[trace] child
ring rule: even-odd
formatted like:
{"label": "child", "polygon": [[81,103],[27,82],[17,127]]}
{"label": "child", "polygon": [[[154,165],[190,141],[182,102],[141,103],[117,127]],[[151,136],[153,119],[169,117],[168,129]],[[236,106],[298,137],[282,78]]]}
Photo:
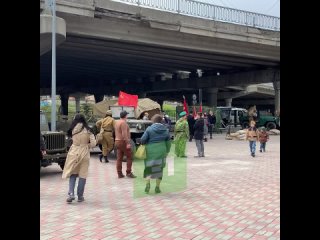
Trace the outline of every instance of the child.
{"label": "child", "polygon": [[249,143],[251,155],[253,157],[255,157],[256,143],[259,139],[259,132],[255,126],[256,124],[254,120],[251,120],[250,122],[250,126],[247,130],[246,135],[246,140],[249,140]]}
{"label": "child", "polygon": [[260,148],[260,152],[263,152],[261,151],[265,152],[266,144],[266,143],[269,139],[269,134],[267,132],[265,127],[262,127],[259,132],[259,136]]}

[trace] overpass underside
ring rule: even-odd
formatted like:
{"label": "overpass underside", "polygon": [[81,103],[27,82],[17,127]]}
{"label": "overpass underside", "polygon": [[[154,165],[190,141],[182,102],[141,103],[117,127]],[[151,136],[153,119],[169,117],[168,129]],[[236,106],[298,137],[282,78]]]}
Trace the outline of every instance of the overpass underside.
{"label": "overpass underside", "polygon": [[[181,93],[190,94],[200,88],[207,94],[212,95],[217,89],[229,86],[240,86],[261,83],[280,81],[279,60],[280,33],[276,32],[201,19],[132,6],[127,6],[109,1],[81,1],[81,5],[88,2],[88,6],[77,5],[71,1],[66,1],[69,5],[65,7],[66,3],[57,6],[57,15],[66,21],[66,40],[57,47],[57,93],[63,95],[69,95],[75,92],[81,92],[93,94],[97,96],[108,95],[117,95],[120,90],[135,94],[141,94],[146,93],[150,96],[166,96],[181,99]],[[51,80],[51,51],[40,57],[40,82],[42,95],[50,94]],[[218,102],[209,98],[208,102],[216,104]],[[199,68],[203,74],[200,78],[197,72]]]}

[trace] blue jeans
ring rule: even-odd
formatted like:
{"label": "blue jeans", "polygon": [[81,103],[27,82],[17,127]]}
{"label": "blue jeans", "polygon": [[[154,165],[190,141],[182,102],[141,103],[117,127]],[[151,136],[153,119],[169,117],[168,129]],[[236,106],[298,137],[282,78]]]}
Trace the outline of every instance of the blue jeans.
{"label": "blue jeans", "polygon": [[256,141],[249,141],[249,145],[251,154],[255,154],[256,146]]}
{"label": "blue jeans", "polygon": [[260,148],[261,152],[262,150],[265,151],[266,145],[266,143],[260,143]]}
{"label": "blue jeans", "polygon": [[196,145],[198,152],[198,156],[204,156],[204,145],[203,140],[194,140],[196,141]]}
{"label": "blue jeans", "polygon": [[[74,174],[70,176],[69,183],[69,190],[68,194],[74,196],[74,190],[76,182],[76,180],[78,176],[78,174]],[[86,182],[86,179],[84,178],[79,178],[77,190],[77,193],[78,197],[83,197],[84,190]]]}

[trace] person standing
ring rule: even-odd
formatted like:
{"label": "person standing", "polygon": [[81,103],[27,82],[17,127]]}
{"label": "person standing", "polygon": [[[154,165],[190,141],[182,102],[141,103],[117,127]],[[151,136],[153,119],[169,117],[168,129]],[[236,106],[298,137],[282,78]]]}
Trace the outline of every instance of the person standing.
{"label": "person standing", "polygon": [[255,157],[256,145],[256,141],[259,141],[259,132],[256,127],[256,124],[254,120],[251,120],[250,122],[250,126],[247,130],[246,135],[246,140],[250,141],[249,142],[249,145],[252,158],[253,157]]}
{"label": "person standing", "polygon": [[130,140],[130,129],[127,123],[127,118],[128,112],[124,111],[120,111],[120,120],[116,121],[115,128],[115,144],[117,148],[117,160],[116,167],[118,175],[118,178],[123,178],[124,176],[122,172],[122,163],[124,155],[126,155],[127,161],[126,177],[133,178],[137,177],[132,173],[132,154]]}
{"label": "person standing", "polygon": [[188,123],[190,136],[189,138],[189,142],[193,142],[192,141],[194,134],[194,128],[195,120],[192,112],[191,111],[188,117],[187,116],[187,121]]}
{"label": "person standing", "polygon": [[204,154],[204,145],[203,141],[204,135],[204,124],[205,126],[204,120],[202,116],[202,114],[201,112],[197,114],[197,119],[194,126],[194,137],[196,142],[196,146],[198,151],[198,156],[194,156],[197,157],[205,157]]}
{"label": "person standing", "polygon": [[69,137],[72,137],[72,144],[68,152],[62,176],[62,178],[69,178],[69,189],[68,194],[67,203],[71,203],[75,199],[74,194],[74,190],[76,182],[77,177],[79,177],[78,186],[77,190],[78,202],[84,201],[84,197],[83,197],[86,180],[88,173],[90,154],[89,148],[96,146],[96,140],[94,135],[91,131],[86,121],[84,116],[81,114],[77,114],[71,124],[70,128],[67,133]]}
{"label": "person standing", "polygon": [[41,129],[40,131],[40,155],[41,157],[45,155],[46,155],[46,145],[44,141],[43,136],[41,132]]}
{"label": "person standing", "polygon": [[187,157],[185,152],[186,150],[186,143],[190,136],[189,135],[189,128],[185,111],[184,111],[179,114],[180,119],[176,122],[174,130],[175,146],[175,153],[177,157]]}
{"label": "person standing", "polygon": [[166,158],[170,150],[171,144],[170,138],[169,131],[166,126],[162,125],[162,115],[156,114],[151,119],[153,123],[150,127],[147,128],[143,135],[141,139],[141,144],[146,144],[146,151],[147,157],[144,161],[145,168],[144,171],[144,177],[146,180],[146,185],[145,192],[149,194],[150,186],[150,179],[156,179],[156,183],[155,192],[160,193],[161,192],[160,188],[160,184],[163,176],[163,169],[166,163]]}
{"label": "person standing", "polygon": [[145,112],[143,118],[143,120],[149,120],[149,113],[147,112]]}
{"label": "person standing", "polygon": [[266,144],[269,139],[269,135],[268,132],[267,132],[265,127],[262,127],[260,131],[259,132],[259,136],[260,148],[260,152],[265,152],[266,150]]}
{"label": "person standing", "polygon": [[110,110],[108,110],[104,118],[96,122],[96,125],[98,129],[103,129],[103,135],[102,133],[103,138],[101,143],[102,145],[102,154],[99,155],[99,159],[101,163],[103,157],[106,163],[109,162],[107,157],[114,147],[114,141],[113,134],[115,126],[115,121],[112,117],[112,111]]}
{"label": "person standing", "polygon": [[208,118],[208,130],[210,135],[210,139],[212,139],[213,130],[216,122],[216,118],[214,113],[212,112],[214,111],[209,111]]}
{"label": "person standing", "polygon": [[206,111],[204,114],[204,141],[207,142],[208,128],[209,123],[208,122],[208,117]]}

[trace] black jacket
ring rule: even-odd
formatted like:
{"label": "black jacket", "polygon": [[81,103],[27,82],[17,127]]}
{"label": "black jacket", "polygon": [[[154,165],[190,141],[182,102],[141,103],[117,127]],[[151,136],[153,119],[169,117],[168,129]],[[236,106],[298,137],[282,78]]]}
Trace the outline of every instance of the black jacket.
{"label": "black jacket", "polygon": [[209,113],[208,118],[208,120],[209,124],[213,124],[213,126],[216,122],[216,117],[214,115],[210,115]]}
{"label": "black jacket", "polygon": [[187,118],[188,125],[189,127],[189,131],[191,134],[192,136],[193,134],[192,133],[194,132],[194,127],[195,121],[194,117],[189,115]]}
{"label": "black jacket", "polygon": [[196,121],[194,127],[194,138],[197,140],[203,140],[204,134],[204,120],[205,119],[201,118],[197,120]]}

